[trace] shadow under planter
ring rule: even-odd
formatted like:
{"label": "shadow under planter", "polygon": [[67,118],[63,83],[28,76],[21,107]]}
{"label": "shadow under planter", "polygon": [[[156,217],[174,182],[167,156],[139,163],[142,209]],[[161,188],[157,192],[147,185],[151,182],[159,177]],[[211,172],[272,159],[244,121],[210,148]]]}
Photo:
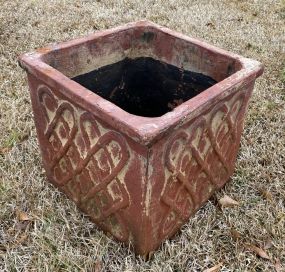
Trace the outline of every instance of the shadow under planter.
{"label": "shadow under planter", "polygon": [[147,21],[140,21],[108,30],[98,32],[86,37],[50,46],[20,56],[19,63],[27,72],[36,127],[43,163],[48,179],[68,196],[102,229],[124,243],[131,243],[138,254],[146,255],[158,248],[162,241],[172,236],[210,197],[215,191],[223,186],[232,174],[240,142],[244,117],[256,78],[262,74],[263,68],[260,63],[228,52]]}

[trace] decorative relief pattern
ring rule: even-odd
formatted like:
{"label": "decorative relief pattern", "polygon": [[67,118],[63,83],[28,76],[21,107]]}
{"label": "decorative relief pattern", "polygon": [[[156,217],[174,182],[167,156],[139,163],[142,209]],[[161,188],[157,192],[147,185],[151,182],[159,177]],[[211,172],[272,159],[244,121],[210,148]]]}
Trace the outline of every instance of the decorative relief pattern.
{"label": "decorative relief pattern", "polygon": [[45,151],[43,155],[52,177],[55,182],[100,226],[112,234],[120,240],[124,241],[128,240],[128,230],[123,221],[121,215],[121,210],[129,206],[129,198],[124,181],[125,169],[130,156],[127,145],[123,137],[114,131],[105,129],[94,117],[93,115],[74,106],[67,101],[56,97],[47,86],[42,85],[37,89],[38,97],[38,103],[41,108],[42,118],[40,118],[44,132],[43,138]]}
{"label": "decorative relief pattern", "polygon": [[231,173],[231,168],[235,158],[234,154],[239,143],[238,136],[238,130],[241,125],[245,96],[242,94],[231,97],[228,101],[221,101],[208,113],[200,115],[189,127],[179,129],[167,144],[165,155],[166,174],[167,180],[161,199],[165,208],[160,235],[162,237],[169,235],[181,225],[204,202],[208,199],[215,189],[221,187],[227,180]]}

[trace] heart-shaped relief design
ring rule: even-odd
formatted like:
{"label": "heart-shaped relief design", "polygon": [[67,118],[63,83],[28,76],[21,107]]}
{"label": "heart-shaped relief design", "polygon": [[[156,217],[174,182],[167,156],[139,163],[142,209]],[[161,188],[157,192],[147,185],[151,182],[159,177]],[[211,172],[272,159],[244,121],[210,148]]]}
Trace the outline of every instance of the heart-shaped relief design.
{"label": "heart-shaped relief design", "polygon": [[219,188],[224,185],[231,173],[235,158],[237,147],[239,143],[238,132],[241,125],[242,115],[244,111],[244,94],[238,94],[225,101],[218,103],[210,112],[202,114],[187,128],[186,126],[175,134],[168,143],[165,151],[166,177],[167,177],[166,186],[162,194],[161,199],[164,205],[164,210],[160,235],[164,237],[171,234],[184,222],[208,199],[215,189]]}
{"label": "heart-shaped relief design", "polygon": [[93,220],[103,228],[110,232],[120,240],[127,240],[128,232],[121,218],[121,209],[126,208],[129,204],[129,198],[124,179],[124,174],[122,170],[126,165],[129,159],[129,152],[125,139],[117,132],[104,128],[92,114],[76,107],[65,100],[57,98],[47,86],[40,86],[38,89],[38,101],[41,106],[42,112],[44,144],[45,149],[42,153],[54,181],[87,213],[91,216]]}

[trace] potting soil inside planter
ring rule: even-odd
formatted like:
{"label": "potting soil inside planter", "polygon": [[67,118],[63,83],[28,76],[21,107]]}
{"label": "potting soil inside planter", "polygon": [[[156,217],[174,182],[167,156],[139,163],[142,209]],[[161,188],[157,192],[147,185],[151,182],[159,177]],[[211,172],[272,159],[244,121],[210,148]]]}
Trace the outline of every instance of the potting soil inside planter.
{"label": "potting soil inside planter", "polygon": [[211,77],[198,73],[184,70],[177,67],[149,57],[142,57],[134,59],[127,58],[116,63],[102,67],[85,74],[74,77],[73,80],[102,97],[108,100],[128,112],[139,116],[152,117],[158,117],[172,110],[177,106],[195,96],[216,83]]}

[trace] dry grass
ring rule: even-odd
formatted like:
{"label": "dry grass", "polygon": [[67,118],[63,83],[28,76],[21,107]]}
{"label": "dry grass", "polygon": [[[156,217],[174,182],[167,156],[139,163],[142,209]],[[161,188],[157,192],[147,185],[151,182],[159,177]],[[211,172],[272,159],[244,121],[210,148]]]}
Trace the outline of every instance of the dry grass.
{"label": "dry grass", "polygon": [[[0,138],[0,204],[0,271],[100,271],[100,266],[102,271],[201,271],[222,262],[221,271],[274,271],[275,258],[279,258],[284,268],[285,264],[285,95],[284,87],[285,81],[285,32],[285,3],[278,0],[224,0],[220,1],[208,0],[191,1],[187,0],[111,0],[91,1],[0,0]],[[170,241],[166,241],[148,262],[134,256],[131,251],[106,237],[76,209],[75,205],[48,183],[42,171],[25,75],[17,65],[17,55],[52,42],[65,40],[141,18],[145,18],[251,58],[258,59],[266,65],[265,75],[258,81],[251,102],[245,130],[235,172],[231,182],[215,197],[219,198],[226,194],[242,203],[239,207],[219,209],[214,197],[185,225],[180,233]],[[264,247],[268,239],[272,241],[271,247],[266,250],[272,261],[261,258],[244,247],[244,242]],[[17,220],[17,209],[26,212],[33,220],[27,223]],[[270,192],[269,197],[259,192],[263,187]],[[241,234],[238,240],[236,230]]]}

